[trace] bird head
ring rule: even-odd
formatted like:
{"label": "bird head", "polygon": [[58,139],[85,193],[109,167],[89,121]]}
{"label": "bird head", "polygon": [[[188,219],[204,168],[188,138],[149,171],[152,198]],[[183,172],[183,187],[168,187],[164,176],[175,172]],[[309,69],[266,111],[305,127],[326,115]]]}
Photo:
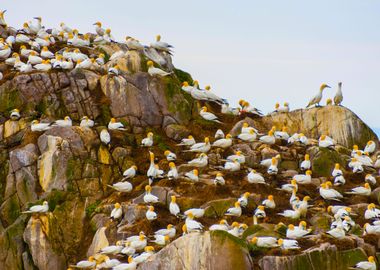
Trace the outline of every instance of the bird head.
{"label": "bird head", "polygon": [[165,243],[168,243],[170,240],[169,236],[167,235],[165,236],[164,237]]}
{"label": "bird head", "polygon": [[234,153],[238,156],[242,155],[242,152],[239,150]]}
{"label": "bird head", "polygon": [[277,163],[277,160],[274,156],[271,160],[271,164],[274,165]]}
{"label": "bird head", "polygon": [[281,245],[279,246],[283,245],[284,240],[280,238],[280,239],[277,240],[278,245]]}
{"label": "bird head", "polygon": [[268,132],[268,136],[273,136],[274,132],[275,131],[271,130]]}
{"label": "bird head", "polygon": [[209,86],[208,84],[206,87],[205,85],[205,90],[209,91],[211,88],[210,84]]}
{"label": "bird head", "polygon": [[200,109],[204,112],[207,112],[207,108],[208,107],[204,106]]}
{"label": "bird head", "polygon": [[[146,246],[144,249],[145,252],[153,252],[155,250],[153,246]],[[170,225],[169,223],[168,227]]]}
{"label": "bird head", "polygon": [[188,212],[187,216],[191,219],[195,218],[194,217],[194,215],[191,211],[189,212]]}
{"label": "bird head", "polygon": [[152,189],[150,185],[146,185],[145,187],[145,191],[148,192],[150,192]]}
{"label": "bird head", "polygon": [[226,137],[226,139],[231,139],[232,137],[232,135],[231,134],[227,134]]}
{"label": "bird head", "polygon": [[326,135],[321,135],[320,140],[322,140],[322,141],[326,139]]}
{"label": "bird head", "polygon": [[310,160],[310,158],[309,154],[305,154],[305,160],[308,161]]}
{"label": "bird head", "polygon": [[95,26],[101,27],[102,26],[101,22],[97,21],[99,22],[97,22],[92,25],[97,25]]}
{"label": "bird head", "polygon": [[274,196],[273,195],[269,195],[268,198],[268,200],[273,201],[274,200]]}
{"label": "bird head", "polygon": [[296,185],[297,183],[298,182],[294,179],[292,179],[291,182],[292,185]]}
{"label": "bird head", "polygon": [[149,211],[154,211],[154,206],[149,206],[148,210],[149,208]]}
{"label": "bird head", "polygon": [[169,165],[170,168],[175,168],[176,166],[174,162],[170,162]]}
{"label": "bird head", "polygon": [[367,146],[369,146],[375,143],[374,142],[374,141],[371,140],[367,142]]}
{"label": "bird head", "polygon": [[375,260],[373,256],[369,256],[368,258],[368,262],[373,263],[375,263]]}
{"label": "bird head", "polygon": [[244,198],[248,198],[250,196],[250,192],[245,192],[243,195]]}
{"label": "bird head", "polygon": [[205,137],[204,141],[205,143],[209,143],[209,137]]}
{"label": "bird head", "polygon": [[237,208],[241,207],[240,206],[240,202],[236,201],[238,202],[235,202],[234,206]]}
{"label": "bird head", "polygon": [[332,99],[330,98],[329,97],[326,101],[326,105],[331,105],[332,103]]}
{"label": "bird head", "polygon": [[312,175],[312,171],[311,170],[307,170],[306,173],[306,175]]}
{"label": "bird head", "polygon": [[171,196],[171,202],[174,203],[176,202],[176,197],[175,196]]}
{"label": "bird head", "polygon": [[238,222],[234,222],[230,225],[234,228],[235,228],[239,227],[239,223]]}
{"label": "bird head", "polygon": [[43,205],[48,205],[48,203],[49,202],[45,201],[44,200]]}
{"label": "bird head", "polygon": [[333,205],[332,207],[331,205],[327,207],[327,211],[328,213],[332,213]]}
{"label": "bird head", "polygon": [[193,86],[197,88],[199,87],[199,82],[196,80],[193,81]]}
{"label": "bird head", "polygon": [[306,221],[300,221],[299,226],[300,227],[307,227],[307,225]]}
{"label": "bird head", "polygon": [[338,170],[340,169],[340,164],[338,163],[335,164],[335,169]]}
{"label": "bird head", "polygon": [[168,231],[169,230],[173,228],[173,225],[172,224],[168,224],[167,227]]}
{"label": "bird head", "polygon": [[287,102],[285,102],[284,105],[284,107],[289,107],[289,103]]}
{"label": "bird head", "polygon": [[326,88],[331,88],[331,87],[324,83],[320,86],[320,90],[322,91]]}
{"label": "bird head", "polygon": [[153,137],[154,134],[151,132],[150,131],[147,135],[147,137]]}
{"label": "bird head", "polygon": [[366,189],[371,189],[370,184],[369,183],[365,183],[364,186]]}
{"label": "bird head", "polygon": [[40,122],[38,120],[34,120],[30,123],[33,125],[38,124]]}
{"label": "bird head", "polygon": [[305,196],[303,199],[303,201],[307,201],[306,202],[311,200],[310,196]]}
{"label": "bird head", "polygon": [[262,205],[258,206],[258,209],[262,211],[266,210],[264,209],[266,208]]}
{"label": "bird head", "polygon": [[185,80],[182,84],[183,87],[185,87],[189,86],[189,83],[186,81]]}
{"label": "bird head", "polygon": [[353,149],[354,151],[358,151],[359,149],[358,145],[353,145]]}
{"label": "bird head", "polygon": [[199,173],[197,169],[194,169],[193,172],[194,175],[197,176],[199,175]]}
{"label": "bird head", "polygon": [[133,261],[133,258],[134,257],[130,256],[128,258],[128,262],[130,265]]}
{"label": "bird head", "polygon": [[369,210],[371,210],[375,208],[375,205],[372,203],[368,205],[367,208]]}
{"label": "bird head", "polygon": [[141,233],[140,232],[139,237],[140,241],[144,240],[146,238],[145,234]]}
{"label": "bird head", "polygon": [[147,65],[149,68],[152,67],[153,67],[153,61],[149,61],[148,60]]}
{"label": "bird head", "polygon": [[294,230],[294,225],[293,224],[289,224],[288,227],[289,230]]}
{"label": "bird head", "polygon": [[109,35],[111,33],[111,29],[107,28],[105,31],[105,33]]}
{"label": "bird head", "polygon": [[14,109],[10,112],[14,113],[12,112],[19,113],[19,109],[15,108],[17,109]]}
{"label": "bird head", "polygon": [[249,133],[253,135],[254,134],[254,130],[252,128],[251,130],[250,128]]}
{"label": "bird head", "polygon": [[121,207],[120,203],[115,203],[114,206],[115,208],[119,209]]}
{"label": "bird head", "polygon": [[227,223],[228,222],[224,219],[220,220],[219,224],[222,225],[226,225]]}
{"label": "bird head", "polygon": [[275,105],[275,109],[278,109],[280,106],[281,105],[277,102]]}
{"label": "bird head", "polygon": [[64,120],[68,121],[71,120],[69,116],[65,116],[64,119]]}
{"label": "bird head", "polygon": [[219,172],[216,174],[216,177],[223,177],[223,174]]}
{"label": "bird head", "polygon": [[156,35],[156,40],[158,43],[161,39],[161,35]]}
{"label": "bird head", "polygon": [[187,230],[187,226],[185,223],[182,227],[182,231],[183,233],[187,233],[188,231]]}
{"label": "bird head", "polygon": [[244,121],[243,126],[245,128],[249,127],[249,125],[246,121],[245,123]]}
{"label": "bird head", "polygon": [[192,135],[190,135],[189,134],[188,139],[194,139]]}
{"label": "bird head", "polygon": [[4,11],[0,11],[0,18],[3,19],[4,19],[4,15],[6,11],[5,9]]}
{"label": "bird head", "polygon": [[256,244],[258,239],[256,238],[258,237],[253,237],[251,240],[252,245],[253,244]]}
{"label": "bird head", "polygon": [[23,25],[24,28],[28,28],[29,26],[30,25],[26,22],[24,22]]}

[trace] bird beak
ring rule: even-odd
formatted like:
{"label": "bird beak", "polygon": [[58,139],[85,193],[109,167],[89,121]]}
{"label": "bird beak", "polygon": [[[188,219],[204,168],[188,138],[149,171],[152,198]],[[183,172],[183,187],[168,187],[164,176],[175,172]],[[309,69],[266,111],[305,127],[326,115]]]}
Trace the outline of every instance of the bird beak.
{"label": "bird beak", "polygon": [[93,23],[93,25],[96,25],[96,23]]}
{"label": "bird beak", "polygon": [[331,87],[327,85],[326,88],[331,88]]}
{"label": "bird beak", "polygon": [[3,13],[4,13],[8,10],[4,10]]}

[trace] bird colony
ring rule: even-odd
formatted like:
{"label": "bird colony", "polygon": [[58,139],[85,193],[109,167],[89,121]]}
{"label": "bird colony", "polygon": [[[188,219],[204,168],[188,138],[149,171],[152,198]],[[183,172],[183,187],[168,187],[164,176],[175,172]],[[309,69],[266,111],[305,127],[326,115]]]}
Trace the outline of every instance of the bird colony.
{"label": "bird colony", "polygon": [[[318,139],[306,137],[302,130],[290,135],[285,125],[280,131],[274,127],[269,130],[260,130],[247,122],[240,124],[237,135],[228,134],[231,122],[223,123],[226,116],[235,124],[244,117],[260,118],[263,114],[249,102],[242,99],[236,108],[229,105],[228,101],[220,97],[207,85],[203,90],[197,81],[191,82],[183,81],[182,90],[194,99],[198,107],[198,118],[211,124],[213,134],[202,137],[188,136],[177,142],[172,141],[171,148],[163,151],[156,146],[155,134],[149,131],[136,149],[149,165],[147,170],[140,170],[141,164],[134,164],[121,173],[120,181],[107,186],[113,191],[112,204],[109,215],[110,223],[117,227],[126,214],[126,207],[133,198],[136,179],[143,179],[143,189],[137,192],[141,199],[140,205],[145,211],[144,221],[149,231],[141,229],[138,234],[126,236],[128,232],[120,233],[117,241],[94,252],[90,257],[71,263],[69,269],[101,269],[128,270],[135,269],[161,249],[183,235],[217,230],[224,231],[234,237],[240,238],[253,248],[251,254],[254,258],[256,250],[267,252],[278,250],[282,255],[299,254],[316,243],[333,242],[348,238],[361,238],[380,233],[380,209],[370,195],[378,185],[376,169],[380,169],[380,158],[376,156],[377,142],[369,141],[364,150],[354,146],[345,164],[337,163],[330,176],[325,178],[313,178],[312,161],[308,151],[312,146],[336,152],[337,142],[327,134],[323,134]],[[56,28],[46,30],[40,17],[36,17],[5,39],[0,38],[0,61],[8,66],[0,74],[0,80],[4,81],[10,72],[29,73],[37,71],[50,72],[57,70],[88,69],[102,71],[111,76],[124,76],[117,65],[104,69],[106,62],[123,56],[125,51],[116,52],[108,58],[102,53],[87,55],[88,48],[96,48],[99,44],[122,43],[130,50],[144,51],[148,48],[165,55],[171,55],[173,47],[158,36],[149,46],[143,45],[136,39],[128,36],[123,42],[115,41],[109,29],[104,29],[99,21],[94,24],[95,33],[83,34],[63,22]],[[205,202],[210,191],[217,200],[230,200],[229,206],[215,218],[205,217],[206,207],[186,208],[181,199],[203,193]],[[50,122],[35,120],[30,123],[31,131],[40,135],[54,127],[70,128],[77,124],[83,129],[91,129],[97,126],[96,120],[84,116],[79,123],[74,123],[70,116]],[[111,130],[125,131],[124,123],[112,117],[106,127],[99,132],[101,142],[109,148],[113,148]],[[289,150],[303,157],[296,172],[286,174],[280,165]],[[247,166],[246,145],[266,150],[274,155]],[[159,62],[150,53],[145,64],[151,77],[176,76],[162,69]],[[24,210],[21,215],[39,216],[49,213],[48,200]],[[267,235],[253,236],[245,233],[248,228],[262,224],[274,224],[273,232]],[[368,254],[368,260],[356,263],[353,268],[371,270],[377,269],[374,254]],[[340,106],[343,100],[342,83],[338,83],[335,97],[327,101],[327,106]],[[328,215],[328,228],[321,229],[311,225],[310,220],[320,215]],[[331,87],[322,83],[316,96],[311,99],[307,107],[320,106],[323,91]],[[168,188],[173,191],[169,202],[163,201],[155,192],[155,186]],[[282,106],[276,102],[274,111],[268,114],[289,114],[289,105],[286,101]],[[14,108],[8,117],[13,121],[18,121],[22,118],[20,108]],[[0,26],[11,29],[6,23],[4,10],[0,15]],[[362,211],[349,205],[355,203],[366,203],[366,209]],[[152,231],[160,224],[167,225]]]}

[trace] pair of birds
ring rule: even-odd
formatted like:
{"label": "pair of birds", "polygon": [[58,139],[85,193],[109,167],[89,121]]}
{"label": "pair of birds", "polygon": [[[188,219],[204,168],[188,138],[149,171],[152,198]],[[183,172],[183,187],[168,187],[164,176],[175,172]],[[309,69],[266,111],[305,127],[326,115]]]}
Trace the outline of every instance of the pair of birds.
{"label": "pair of birds", "polygon": [[[323,95],[323,91],[328,88],[332,88],[330,86],[326,84],[322,84],[320,87],[319,92],[311,99],[306,107],[307,108],[313,105],[314,105],[317,107],[321,106],[319,104],[322,99]],[[338,88],[336,94],[334,98],[334,101],[335,105],[341,105],[342,101],[343,101],[342,86],[342,82],[339,82],[338,84]]]}

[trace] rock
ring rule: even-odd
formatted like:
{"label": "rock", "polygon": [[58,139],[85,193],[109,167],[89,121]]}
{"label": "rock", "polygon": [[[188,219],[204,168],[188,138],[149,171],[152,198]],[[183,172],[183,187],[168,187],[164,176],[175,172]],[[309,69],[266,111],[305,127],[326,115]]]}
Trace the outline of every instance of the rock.
{"label": "rock", "polygon": [[109,243],[107,238],[105,234],[105,232],[107,228],[105,227],[100,227],[96,232],[94,236],[91,244],[87,252],[87,257],[92,256],[92,255],[97,253],[98,251],[107,246],[109,246]]}
{"label": "rock", "polygon": [[344,164],[345,164],[341,158],[341,156],[334,150],[329,149],[325,148],[313,147],[308,151],[312,152],[316,149],[315,154],[310,154],[311,158],[313,176],[324,176],[326,177],[331,175],[332,170],[333,170],[336,163],[340,163],[342,168],[345,168]]}
{"label": "rock", "polygon": [[205,209],[205,217],[218,218],[223,217],[223,216],[227,209],[233,206],[234,202],[236,202],[236,198],[225,198],[227,199],[216,200],[210,201],[200,207],[204,209]]}
{"label": "rock", "polygon": [[156,254],[151,257],[144,263],[139,266],[139,270],[175,270],[190,269],[194,270],[231,269],[253,269],[253,264],[249,255],[245,242],[226,233],[221,231],[216,231],[211,233],[206,231],[204,234],[192,233],[179,238],[168,245]]}
{"label": "rock", "polygon": [[[178,194],[168,188],[164,187],[157,186],[153,186],[152,189],[151,193],[159,198],[159,202],[164,204],[167,205],[169,204],[171,199],[169,198],[172,196],[179,196]],[[131,201],[134,204],[144,204],[143,198],[145,194],[145,192]]]}
{"label": "rock", "polygon": [[319,247],[310,249],[304,252],[300,255],[279,257],[275,256],[265,256],[259,261],[259,265],[262,270],[283,270],[290,269],[294,270],[313,269],[338,270],[345,270],[359,262],[367,259],[365,252],[360,248],[342,251],[338,251],[336,246],[325,243]]}
{"label": "rock", "polygon": [[24,240],[27,244],[33,259],[34,264],[41,270],[60,269],[65,269],[65,259],[63,254],[56,254],[53,250],[51,243],[49,239],[49,216],[42,216],[36,217],[32,216],[29,221],[24,233]]}
{"label": "rock", "polygon": [[274,114],[266,116],[261,119],[267,130],[274,126],[279,130],[284,125],[288,126],[288,131],[291,135],[296,132],[303,132],[307,137],[318,138],[323,134],[329,135],[340,144],[350,149],[355,143],[362,149],[370,139],[378,143],[378,139],[376,135],[359,117],[347,108],[339,106],[326,106],[321,108],[300,109],[285,113]]}
{"label": "rock", "polygon": [[26,167],[31,165],[35,162],[37,161],[38,155],[37,148],[35,144],[28,144],[22,148],[18,148],[10,152],[10,163],[12,171],[14,172],[18,170],[23,167]]}
{"label": "rock", "polygon": [[26,127],[26,123],[24,119],[21,119],[18,121],[7,120],[4,124],[4,131],[3,138],[6,138],[11,136],[15,134]]}
{"label": "rock", "polygon": [[178,141],[186,137],[190,134],[190,131],[185,127],[181,125],[174,124],[170,124],[165,127],[165,132],[168,137],[174,140]]}

